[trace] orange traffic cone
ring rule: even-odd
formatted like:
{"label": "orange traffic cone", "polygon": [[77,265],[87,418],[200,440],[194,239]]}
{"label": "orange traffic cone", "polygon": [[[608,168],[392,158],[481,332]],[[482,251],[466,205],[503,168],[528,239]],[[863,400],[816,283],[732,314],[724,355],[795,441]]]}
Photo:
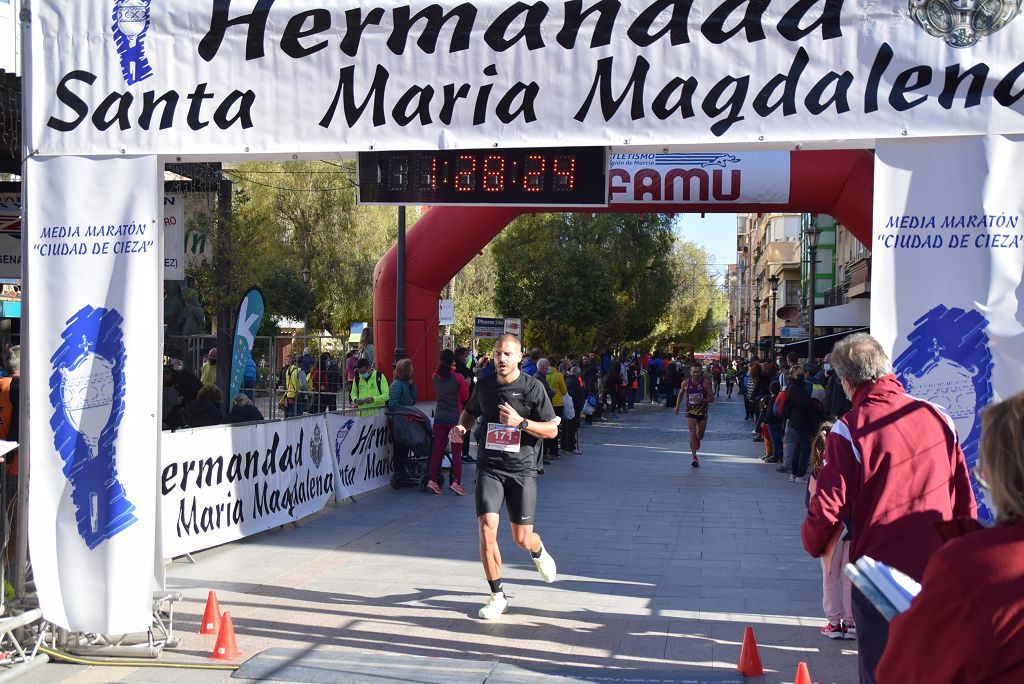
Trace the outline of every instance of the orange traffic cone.
{"label": "orange traffic cone", "polygon": [[745,676],[762,676],[764,673],[759,654],[754,632],[752,627],[748,626],[745,629],[738,666],[738,671]]}
{"label": "orange traffic cone", "polygon": [[802,661],[798,664],[796,675],[795,684],[812,684],[812,682],[806,662]]}
{"label": "orange traffic cone", "polygon": [[237,659],[241,656],[238,650],[230,612],[225,612],[221,618],[220,630],[218,636],[213,652],[210,657],[214,659],[233,660]]}
{"label": "orange traffic cone", "polygon": [[220,626],[221,616],[218,600],[214,591],[210,591],[208,596],[199,634],[218,634]]}

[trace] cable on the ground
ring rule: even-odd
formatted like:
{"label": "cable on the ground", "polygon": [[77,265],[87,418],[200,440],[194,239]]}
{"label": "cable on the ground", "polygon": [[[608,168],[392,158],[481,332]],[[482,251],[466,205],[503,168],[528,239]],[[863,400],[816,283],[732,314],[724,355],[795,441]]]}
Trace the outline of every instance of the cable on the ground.
{"label": "cable on the ground", "polygon": [[239,669],[240,665],[221,665],[181,662],[157,662],[134,660],[102,661],[76,657],[40,646],[38,650],[58,660],[74,664],[94,666],[160,667],[167,668],[209,670],[226,670],[233,671]]}

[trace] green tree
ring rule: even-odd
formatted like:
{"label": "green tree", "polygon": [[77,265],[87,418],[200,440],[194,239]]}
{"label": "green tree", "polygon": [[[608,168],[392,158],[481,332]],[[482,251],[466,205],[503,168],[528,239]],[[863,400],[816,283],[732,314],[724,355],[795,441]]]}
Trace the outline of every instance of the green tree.
{"label": "green tree", "polygon": [[638,340],[648,336],[661,317],[672,291],[671,250],[673,239],[670,216],[660,215],[578,214],[539,214],[522,217],[509,226],[494,242],[494,258],[499,265],[495,304],[502,315],[522,317],[526,320],[525,342],[553,353],[577,353],[593,347]]}
{"label": "green tree", "polygon": [[[226,169],[224,174],[234,181],[233,210],[228,249],[231,265],[230,288],[215,287],[213,263],[193,270],[202,301],[215,308],[224,297],[235,301],[247,287],[258,284],[265,292],[269,314],[301,320],[308,317],[310,330],[326,330],[337,335],[346,335],[349,321],[372,320],[372,277],[375,264],[394,243],[397,235],[397,214],[394,208],[356,205],[353,162],[293,162],[281,163],[253,162]],[[213,219],[205,218],[199,228],[214,236]],[[407,212],[410,226],[418,216],[415,210]],[[309,269],[310,285],[304,283],[303,271]]]}

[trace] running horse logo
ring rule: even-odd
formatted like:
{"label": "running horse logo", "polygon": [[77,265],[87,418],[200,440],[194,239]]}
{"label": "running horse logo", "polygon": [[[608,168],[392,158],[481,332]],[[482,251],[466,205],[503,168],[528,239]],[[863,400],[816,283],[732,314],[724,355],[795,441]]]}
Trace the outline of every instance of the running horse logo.
{"label": "running horse logo", "polygon": [[62,335],[63,342],[50,359],[53,371],[49,381],[49,398],[54,411],[50,421],[55,447],[64,464],[62,470],[72,487],[71,497],[76,509],[76,520],[79,534],[91,550],[136,522],[133,505],[127,500],[124,486],[117,479],[115,444],[125,407],[125,389],[124,366],[126,356],[121,327],[123,319],[115,309],[97,309],[87,306],[69,319]]}
{"label": "running horse logo", "polygon": [[956,48],[966,48],[975,45],[982,37],[993,34],[1007,25],[1020,13],[1022,0],[909,0],[909,13],[914,22],[931,35],[942,39],[950,46]]}
{"label": "running horse logo", "polygon": [[113,7],[112,18],[113,41],[119,57],[123,78],[128,85],[132,85],[148,78],[154,74],[146,56],[144,42],[150,26],[150,8],[151,0],[115,0]]}
{"label": "running horse logo", "polygon": [[729,164],[735,164],[741,162],[740,158],[727,153],[665,153],[656,155],[657,164],[673,164],[683,168],[700,166],[702,168],[713,166],[724,168]]}
{"label": "running horse logo", "polygon": [[[981,410],[993,400],[992,375],[994,366],[985,329],[989,324],[981,313],[938,305],[916,321],[914,330],[907,336],[911,345],[897,357],[894,363],[895,373],[910,394],[933,403],[942,408],[955,424],[968,467],[972,468],[977,462],[981,428]],[[974,483],[975,495],[979,505],[979,517],[990,522],[993,518],[981,489]]]}

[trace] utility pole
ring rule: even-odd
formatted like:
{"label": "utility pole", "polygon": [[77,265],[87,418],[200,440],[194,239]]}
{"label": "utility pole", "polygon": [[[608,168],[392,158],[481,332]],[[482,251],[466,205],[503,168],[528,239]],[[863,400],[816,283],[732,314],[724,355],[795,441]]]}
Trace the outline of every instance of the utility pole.
{"label": "utility pole", "polygon": [[406,255],[406,209],[405,205],[399,205],[398,210],[397,266],[396,273],[396,308],[394,361],[396,362],[406,357],[405,338],[405,277]]}
{"label": "utility pole", "polygon": [[222,393],[221,411],[225,414],[233,398],[228,396],[230,385],[230,375],[234,332],[232,324],[233,308],[234,304],[231,300],[232,287],[230,258],[232,206],[232,182],[222,175],[219,183],[217,228],[214,249],[215,277],[219,302],[216,313],[217,334],[216,339],[217,359],[216,382]]}

